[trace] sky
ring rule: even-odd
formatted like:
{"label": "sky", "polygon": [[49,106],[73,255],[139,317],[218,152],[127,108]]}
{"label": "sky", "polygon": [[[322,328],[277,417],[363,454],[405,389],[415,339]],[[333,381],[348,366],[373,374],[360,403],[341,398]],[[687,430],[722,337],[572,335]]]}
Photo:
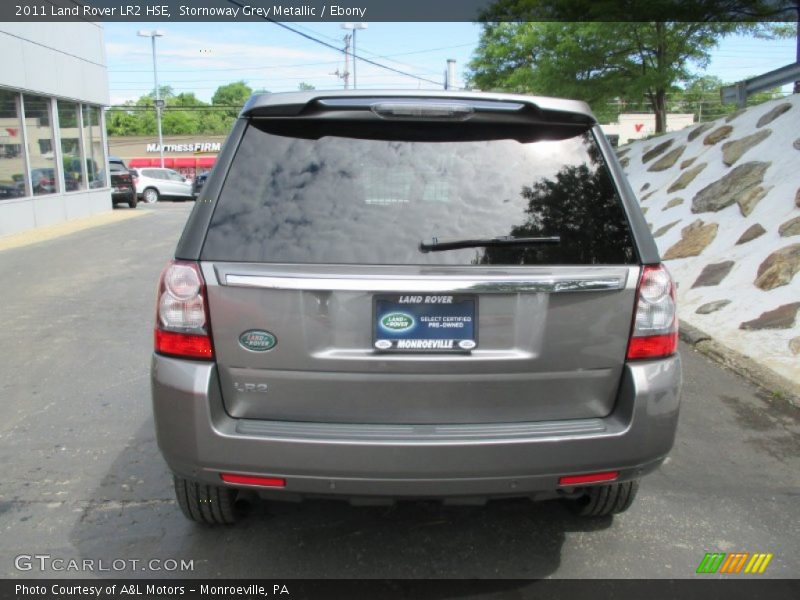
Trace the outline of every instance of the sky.
{"label": "sky", "polygon": [[[175,23],[158,24],[166,34],[157,41],[159,84],[171,86],[175,92],[195,92],[200,100],[209,101],[215,89],[222,84],[243,80],[252,88],[277,92],[297,90],[300,83],[305,82],[319,89],[342,89],[344,82],[335,73],[345,71],[343,53],[314,42],[271,23]],[[456,86],[462,86],[468,63],[478,43],[481,27],[473,23],[397,23],[375,22],[356,33],[356,53],[408,74],[394,73],[359,61],[356,72],[358,88],[441,89],[447,59],[456,59]],[[112,105],[137,98],[153,89],[151,40],[137,36],[138,29],[153,29],[153,23],[105,23],[105,33]],[[736,36],[722,40],[704,74],[716,75],[727,82],[734,82],[795,62],[795,39],[768,41]],[[337,23],[286,23],[294,28],[339,48],[343,47],[343,37],[347,32]]]}

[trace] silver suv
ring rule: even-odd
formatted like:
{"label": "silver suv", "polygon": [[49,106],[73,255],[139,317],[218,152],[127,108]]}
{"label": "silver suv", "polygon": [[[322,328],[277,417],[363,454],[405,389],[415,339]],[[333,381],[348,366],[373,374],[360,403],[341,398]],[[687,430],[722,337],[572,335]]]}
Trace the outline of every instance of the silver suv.
{"label": "silver suv", "polygon": [[314,92],[256,95],[244,107],[186,225],[175,254],[160,278],[151,385],[158,444],[173,474],[178,503],[188,519],[210,524],[231,523],[237,516],[237,496],[285,499],[314,496],[373,502],[429,498],[461,503],[500,497],[561,498],[582,515],[599,516],[625,511],[634,499],[639,478],[658,467],[672,447],[678,416],[681,379],[674,286],[610,145],[584,102],[512,95],[454,92]]}
{"label": "silver suv", "polygon": [[176,171],[164,168],[139,168],[134,170],[136,174],[134,178],[137,196],[147,203],[157,203],[161,198],[176,200],[188,200],[194,198],[191,181]]}

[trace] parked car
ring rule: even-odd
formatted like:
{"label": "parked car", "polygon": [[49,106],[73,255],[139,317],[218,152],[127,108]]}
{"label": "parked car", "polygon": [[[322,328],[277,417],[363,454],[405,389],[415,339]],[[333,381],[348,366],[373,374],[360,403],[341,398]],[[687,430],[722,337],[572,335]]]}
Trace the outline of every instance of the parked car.
{"label": "parked car", "polygon": [[0,183],[0,199],[7,199],[20,197],[24,196],[24,185],[21,190],[19,184],[8,184]]}
{"label": "parked car", "polygon": [[193,195],[196,199],[200,194],[210,172],[203,172],[196,175],[193,184]]}
{"label": "parked car", "polygon": [[178,172],[171,169],[161,168],[136,168],[135,182],[137,195],[146,202],[153,203],[163,199],[181,200],[193,199],[192,184]]}
{"label": "parked car", "polygon": [[681,381],[674,285],[613,151],[585,102],[516,95],[412,91],[262,94],[250,98],[235,124],[205,191],[160,279],[151,374],[157,441],[173,475],[177,502],[188,519],[209,524],[232,523],[237,517],[237,498],[293,499],[316,496],[375,502],[422,498],[475,503],[498,497],[561,499],[583,516],[605,516],[625,511],[635,499],[639,479],[659,466],[673,445],[678,417]]}
{"label": "parked car", "polygon": [[30,173],[31,177],[31,183],[34,194],[38,195],[54,193],[56,190],[56,176],[55,169],[48,167],[42,168],[33,168]]}
{"label": "parked car", "polygon": [[109,161],[110,177],[112,189],[112,205],[119,203],[126,203],[131,208],[136,208],[138,201],[135,187],[133,179],[123,159],[109,156]]}

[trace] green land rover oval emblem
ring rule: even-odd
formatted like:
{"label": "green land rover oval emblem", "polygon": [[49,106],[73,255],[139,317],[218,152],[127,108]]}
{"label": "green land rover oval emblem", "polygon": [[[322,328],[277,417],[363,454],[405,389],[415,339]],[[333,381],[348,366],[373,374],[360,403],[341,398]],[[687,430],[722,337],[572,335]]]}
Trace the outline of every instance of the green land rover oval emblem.
{"label": "green land rover oval emblem", "polygon": [[241,346],[248,350],[255,352],[265,352],[270,350],[276,345],[277,341],[276,337],[269,332],[262,330],[249,330],[242,333],[239,337],[239,342]]}
{"label": "green land rover oval emblem", "polygon": [[400,312],[392,312],[382,317],[380,321],[382,327],[386,330],[397,332],[405,331],[412,328],[415,324],[413,316]]}

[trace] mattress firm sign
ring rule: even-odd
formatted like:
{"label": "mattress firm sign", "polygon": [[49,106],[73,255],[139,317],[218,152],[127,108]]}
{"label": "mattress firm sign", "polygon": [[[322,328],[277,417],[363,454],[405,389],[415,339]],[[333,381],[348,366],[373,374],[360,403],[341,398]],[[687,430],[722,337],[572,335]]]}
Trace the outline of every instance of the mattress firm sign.
{"label": "mattress firm sign", "polygon": [[[172,144],[165,143],[163,148],[165,152],[219,152],[221,149],[221,142],[198,142],[194,143]],[[157,143],[148,143],[146,147],[146,152],[151,153],[155,153],[160,152],[160,145]]]}

